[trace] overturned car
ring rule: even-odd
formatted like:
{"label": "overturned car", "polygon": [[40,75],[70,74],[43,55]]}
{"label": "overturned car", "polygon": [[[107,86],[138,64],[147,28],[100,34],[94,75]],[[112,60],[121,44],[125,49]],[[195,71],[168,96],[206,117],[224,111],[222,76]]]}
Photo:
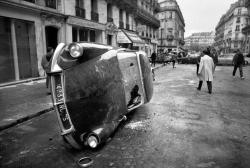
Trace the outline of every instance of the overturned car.
{"label": "overturned car", "polygon": [[81,148],[84,144],[94,149],[100,144],[106,141],[109,136],[113,133],[121,121],[126,120],[126,114],[132,110],[150,101],[153,93],[153,89],[151,69],[148,58],[144,52],[138,51],[133,51],[99,44],[78,42],[67,45],[62,43],[57,46],[52,59],[51,70],[51,78],[52,100],[57,114],[62,135],[64,139],[75,148]]}

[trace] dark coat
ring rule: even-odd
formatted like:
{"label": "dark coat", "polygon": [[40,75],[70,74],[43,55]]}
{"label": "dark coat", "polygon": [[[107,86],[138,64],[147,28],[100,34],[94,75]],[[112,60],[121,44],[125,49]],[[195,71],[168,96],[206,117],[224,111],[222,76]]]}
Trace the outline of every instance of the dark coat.
{"label": "dark coat", "polygon": [[233,64],[236,65],[243,65],[245,61],[244,58],[243,54],[242,53],[239,53],[235,54],[235,55],[233,59]]}
{"label": "dark coat", "polygon": [[156,60],[156,53],[154,51],[151,56],[151,58],[153,61]]}

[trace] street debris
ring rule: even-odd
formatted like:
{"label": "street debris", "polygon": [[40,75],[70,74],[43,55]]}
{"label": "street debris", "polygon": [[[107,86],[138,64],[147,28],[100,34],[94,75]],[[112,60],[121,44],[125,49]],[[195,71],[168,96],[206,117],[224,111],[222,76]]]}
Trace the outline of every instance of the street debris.
{"label": "street debris", "polygon": [[77,163],[80,167],[85,168],[91,166],[93,164],[93,160],[89,157],[83,157],[79,159]]}

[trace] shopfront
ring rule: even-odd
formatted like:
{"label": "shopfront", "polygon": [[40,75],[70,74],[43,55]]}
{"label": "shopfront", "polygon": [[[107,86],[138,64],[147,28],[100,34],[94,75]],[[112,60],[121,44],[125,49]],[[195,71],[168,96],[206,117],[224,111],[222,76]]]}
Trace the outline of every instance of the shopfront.
{"label": "shopfront", "polygon": [[119,47],[128,48],[134,50],[144,50],[145,48],[145,41],[140,38],[136,33],[137,32],[134,32],[126,30],[121,30],[121,28],[118,32],[117,37],[117,42],[119,46]]}
{"label": "shopfront", "polygon": [[117,37],[118,29],[116,25],[112,22],[107,22],[105,32],[106,40],[106,44],[109,45],[113,46],[117,46]]}
{"label": "shopfront", "polygon": [[37,57],[36,52],[36,43],[35,30],[35,26],[34,22],[6,17],[0,16],[0,74],[0,83],[10,82],[11,81],[20,80],[32,77],[37,77],[38,75]]}

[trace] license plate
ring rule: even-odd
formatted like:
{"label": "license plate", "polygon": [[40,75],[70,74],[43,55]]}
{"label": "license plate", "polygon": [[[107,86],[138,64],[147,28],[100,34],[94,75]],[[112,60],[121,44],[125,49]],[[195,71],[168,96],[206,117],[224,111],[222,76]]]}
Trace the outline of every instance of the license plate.
{"label": "license plate", "polygon": [[66,128],[66,130],[71,128],[71,126],[68,114],[67,113],[66,108],[64,103],[60,104],[58,104],[57,107],[61,121],[64,128],[65,130]]}
{"label": "license plate", "polygon": [[55,81],[55,95],[56,103],[59,103],[64,101],[63,92],[61,80],[61,75],[55,75],[54,79]]}
{"label": "license plate", "polygon": [[62,78],[61,74],[57,74],[53,76],[54,78],[54,98],[55,106],[57,110],[58,114],[59,117],[61,122],[61,126],[63,127],[63,131],[65,131],[71,129],[72,126],[71,125],[70,118],[68,114],[66,106],[64,102],[65,98],[64,97],[63,89]]}

